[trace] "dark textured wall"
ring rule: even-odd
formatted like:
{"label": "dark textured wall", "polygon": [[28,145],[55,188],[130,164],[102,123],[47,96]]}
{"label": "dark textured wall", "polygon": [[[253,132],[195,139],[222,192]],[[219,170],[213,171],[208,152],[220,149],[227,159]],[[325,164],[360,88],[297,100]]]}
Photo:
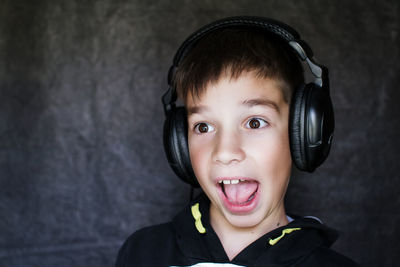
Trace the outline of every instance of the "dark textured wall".
{"label": "dark textured wall", "polygon": [[198,27],[215,19],[233,15],[261,15],[283,20],[294,26],[310,44],[319,60],[330,68],[332,96],[336,111],[337,124],[334,147],[326,164],[311,175],[295,172],[287,196],[288,212],[318,216],[329,225],[340,230],[342,235],[334,248],[366,266],[394,266],[399,253],[400,193],[398,167],[399,133],[399,1],[276,1],[272,0],[246,1],[184,1],[101,0],[97,1],[28,1],[0,0],[0,266],[112,266],[120,244],[132,232],[140,227],[169,220],[189,199],[189,188],[175,178],[166,162],[162,146],[163,113],[160,98],[166,87],[166,73],[176,49],[182,40]]}

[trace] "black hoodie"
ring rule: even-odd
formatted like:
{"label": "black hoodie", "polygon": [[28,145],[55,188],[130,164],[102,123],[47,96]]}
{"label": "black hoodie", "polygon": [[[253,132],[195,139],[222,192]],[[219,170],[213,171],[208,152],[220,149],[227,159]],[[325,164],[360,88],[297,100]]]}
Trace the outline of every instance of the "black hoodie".
{"label": "black hoodie", "polygon": [[[227,266],[358,266],[356,263],[329,248],[338,236],[336,231],[329,228],[312,218],[297,218],[285,226],[276,229],[264,235],[244,249],[230,262],[216,234],[209,223],[209,200],[203,194],[174,218],[172,222],[145,228],[134,233],[126,240],[119,252],[115,267],[142,266],[191,266],[202,263],[210,263],[202,266],[218,266],[211,263],[231,263]],[[193,213],[192,207],[199,202],[197,215]],[[202,215],[196,226],[194,217],[198,216]],[[206,233],[201,233],[203,229]]]}

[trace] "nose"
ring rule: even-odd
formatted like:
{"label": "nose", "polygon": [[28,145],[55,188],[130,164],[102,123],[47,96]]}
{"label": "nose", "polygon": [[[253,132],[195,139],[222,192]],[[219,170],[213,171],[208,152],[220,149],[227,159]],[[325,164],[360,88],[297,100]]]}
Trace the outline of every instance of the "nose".
{"label": "nose", "polygon": [[217,137],[215,141],[215,145],[213,153],[213,161],[216,163],[226,165],[237,163],[243,161],[245,158],[245,153],[242,147],[242,143],[240,133],[232,131],[219,131]]}

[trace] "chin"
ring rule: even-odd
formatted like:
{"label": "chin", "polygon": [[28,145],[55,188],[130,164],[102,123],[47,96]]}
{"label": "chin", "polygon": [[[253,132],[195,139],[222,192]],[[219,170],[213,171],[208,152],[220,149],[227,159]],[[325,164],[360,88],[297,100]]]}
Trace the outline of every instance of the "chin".
{"label": "chin", "polygon": [[254,219],[256,220],[252,220],[249,218],[243,217],[241,218],[236,218],[228,219],[228,220],[233,227],[238,228],[253,228],[260,224],[260,220]]}
{"label": "chin", "polygon": [[229,224],[236,228],[252,228],[256,227],[261,224],[264,220],[266,216],[263,215],[256,212],[252,214],[245,214],[239,215],[241,214],[232,214],[226,211],[223,215]]}

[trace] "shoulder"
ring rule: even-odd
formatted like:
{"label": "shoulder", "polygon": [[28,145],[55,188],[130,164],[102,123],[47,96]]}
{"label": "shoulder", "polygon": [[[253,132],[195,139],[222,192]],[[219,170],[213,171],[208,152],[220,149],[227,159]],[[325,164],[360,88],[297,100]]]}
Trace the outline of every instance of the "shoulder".
{"label": "shoulder", "polygon": [[[167,255],[166,249],[175,247],[175,238],[174,229],[172,223],[166,223],[158,225],[143,228],[135,232],[129,236],[120,249],[118,255],[116,263],[116,267],[135,266],[148,266],[154,264],[160,263],[165,260],[163,256]],[[158,255],[157,259],[155,259],[154,255]]]}
{"label": "shoulder", "polygon": [[[337,231],[324,225],[317,217],[306,216],[308,217],[299,217],[290,223],[291,227],[297,226],[303,230],[296,233],[298,235],[293,235],[292,241],[290,242],[292,246],[287,247],[295,255],[299,255],[296,261],[296,266],[326,266],[330,267],[337,266],[359,266],[359,265],[347,257],[337,252],[330,248],[339,236]],[[296,244],[293,244],[294,240]]]}
{"label": "shoulder", "polygon": [[323,246],[321,246],[316,249],[305,258],[300,265],[301,266],[329,266],[354,267],[359,266],[358,264],[349,258],[327,247]]}
{"label": "shoulder", "polygon": [[128,238],[126,242],[134,244],[139,243],[143,246],[143,243],[153,243],[153,241],[165,240],[166,238],[173,237],[174,235],[174,231],[173,226],[171,222],[168,223],[160,224],[147,227],[140,229],[135,232],[130,236]]}

